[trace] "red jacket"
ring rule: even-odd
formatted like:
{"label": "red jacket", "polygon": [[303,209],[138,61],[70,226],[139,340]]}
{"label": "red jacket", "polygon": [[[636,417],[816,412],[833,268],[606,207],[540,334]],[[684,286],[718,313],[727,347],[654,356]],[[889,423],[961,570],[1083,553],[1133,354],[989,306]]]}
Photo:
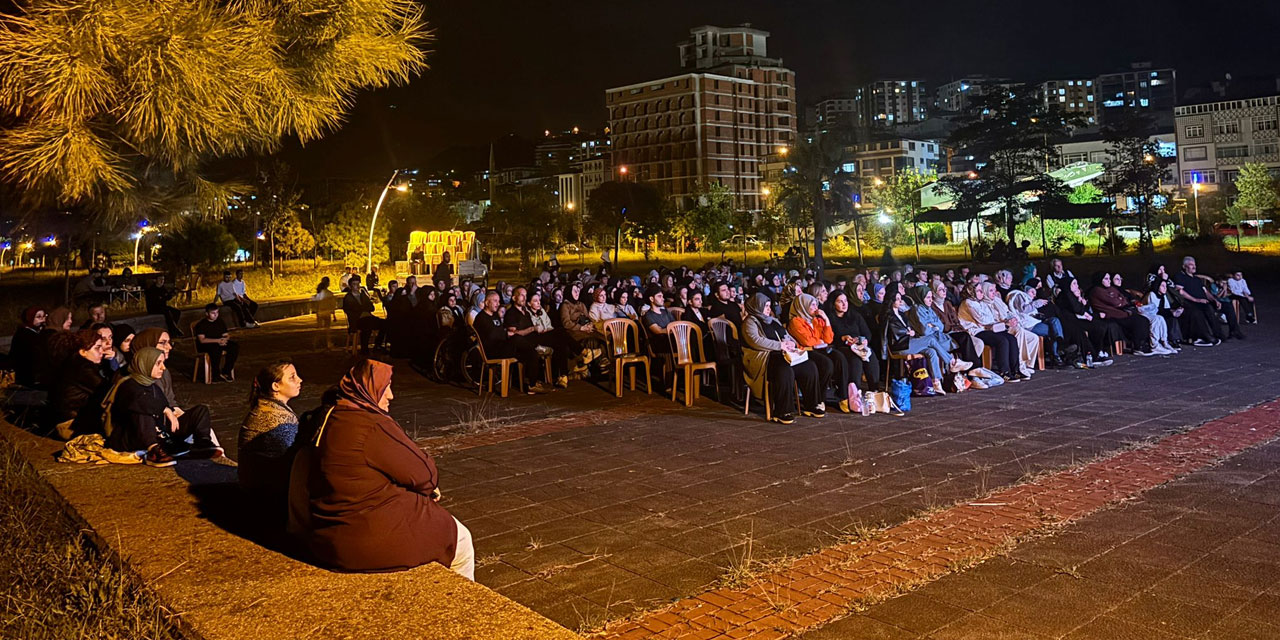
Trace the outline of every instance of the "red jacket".
{"label": "red jacket", "polygon": [[819,344],[831,345],[834,340],[833,331],[823,316],[814,315],[812,324],[797,316],[791,318],[788,324],[789,332],[801,347],[811,348]]}

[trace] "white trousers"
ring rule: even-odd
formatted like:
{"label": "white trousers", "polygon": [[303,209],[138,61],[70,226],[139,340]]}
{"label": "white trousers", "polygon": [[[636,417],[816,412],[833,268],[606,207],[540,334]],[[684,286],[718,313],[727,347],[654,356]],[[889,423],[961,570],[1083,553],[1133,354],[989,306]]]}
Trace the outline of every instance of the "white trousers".
{"label": "white trousers", "polygon": [[457,533],[455,552],[455,556],[451,565],[450,569],[470,580],[474,581],[475,563],[474,547],[470,531],[459,521],[455,518]]}

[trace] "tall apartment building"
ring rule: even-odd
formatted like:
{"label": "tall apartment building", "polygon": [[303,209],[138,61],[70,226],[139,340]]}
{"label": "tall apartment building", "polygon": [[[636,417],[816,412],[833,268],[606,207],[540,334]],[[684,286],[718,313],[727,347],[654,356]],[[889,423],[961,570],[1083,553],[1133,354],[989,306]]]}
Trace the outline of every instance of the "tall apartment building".
{"label": "tall apartment building", "polygon": [[1179,106],[1174,109],[1179,160],[1178,183],[1184,193],[1189,194],[1194,184],[1202,184],[1204,189],[1212,190],[1235,181],[1242,166],[1248,162],[1267,164],[1274,174],[1280,175],[1280,94],[1259,97],[1224,100]]}
{"label": "tall apartment building", "polygon": [[1157,126],[1164,127],[1172,124],[1174,107],[1177,101],[1176,73],[1174,69],[1154,69],[1150,63],[1134,63],[1128,71],[1100,75],[1095,79],[1096,98],[1099,122],[1105,124],[1108,116],[1126,110],[1139,112],[1151,116]]}
{"label": "tall apartment building", "polygon": [[585,132],[576,127],[562,132],[545,131],[544,139],[535,146],[535,165],[547,175],[553,175],[566,172],[578,166],[586,160],[608,154],[609,140],[608,135],[602,132]]}
{"label": "tall apartment building", "polygon": [[760,164],[772,152],[795,143],[797,127],[794,74],[777,59],[767,57],[767,32],[745,26],[726,28],[703,26],[691,30],[691,38],[679,46],[682,67],[692,72],[657,80],[608,89],[605,95],[609,116],[615,173],[626,167],[626,178],[654,183],[682,209],[689,207],[700,183],[718,182],[728,187],[739,210],[760,211]]}
{"label": "tall apartment building", "polygon": [[829,97],[818,102],[810,108],[806,123],[807,130],[824,130],[854,125],[858,121],[857,110],[858,101],[852,97]]}
{"label": "tall apartment building", "polygon": [[886,126],[911,123],[923,121],[929,114],[929,101],[924,80],[877,80],[857,88],[854,95],[856,119],[856,124],[861,127]]}
{"label": "tall apartment building", "polygon": [[1040,84],[1040,91],[1046,109],[1056,106],[1068,115],[1074,115],[1083,118],[1088,126],[1097,124],[1097,106],[1095,90],[1095,81],[1091,79],[1067,79],[1065,80],[1050,80]]}
{"label": "tall apartment building", "polygon": [[992,90],[1008,88],[1011,81],[1006,78],[992,78],[979,75],[975,75],[955,80],[941,85],[936,89],[935,100],[935,107],[940,112],[953,114],[966,112],[972,105],[973,101]]}

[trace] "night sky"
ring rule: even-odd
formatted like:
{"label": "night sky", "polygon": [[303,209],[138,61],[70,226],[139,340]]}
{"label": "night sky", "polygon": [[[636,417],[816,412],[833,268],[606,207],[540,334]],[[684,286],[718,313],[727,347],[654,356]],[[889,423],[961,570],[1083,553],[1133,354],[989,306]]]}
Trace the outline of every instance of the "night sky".
{"label": "night sky", "polygon": [[695,25],[748,23],[773,33],[768,48],[796,72],[800,104],[874,78],[923,77],[933,86],[964,75],[984,74],[1024,80],[1091,76],[1125,69],[1135,60],[1178,69],[1179,91],[1221,75],[1280,74],[1280,2],[1219,3],[1199,1],[1042,2],[997,0],[844,2],[807,0],[653,0],[646,2],[471,0],[429,1],[426,14],[436,35],[428,71],[407,86],[361,94],[348,124],[322,141],[284,154],[308,178],[378,176],[397,166],[421,165],[451,145],[483,145],[510,132],[535,140],[544,129],[604,126],[603,89],[678,74],[677,45]]}

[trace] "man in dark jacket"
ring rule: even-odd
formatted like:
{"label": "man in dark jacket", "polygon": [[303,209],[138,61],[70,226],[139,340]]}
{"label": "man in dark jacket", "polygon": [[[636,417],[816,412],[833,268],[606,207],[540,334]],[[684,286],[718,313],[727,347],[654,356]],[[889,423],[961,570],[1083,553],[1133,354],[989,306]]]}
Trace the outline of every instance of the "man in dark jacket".
{"label": "man in dark jacket", "polygon": [[353,274],[348,281],[347,294],[343,297],[342,308],[348,320],[348,333],[355,333],[359,331],[361,354],[368,355],[370,336],[377,329],[376,347],[381,350],[385,344],[385,320],[374,314],[374,304],[366,289],[361,286],[361,279],[359,275]]}
{"label": "man in dark jacket", "polygon": [[548,392],[544,384],[537,379],[540,371],[540,357],[533,342],[518,334],[515,326],[504,326],[499,314],[500,296],[496,291],[490,291],[485,297],[483,310],[476,315],[473,326],[484,348],[485,354],[489,359],[516,358],[522,366],[528,394]]}
{"label": "man in dark jacket", "polygon": [[161,274],[156,277],[145,290],[144,294],[147,313],[160,315],[164,317],[167,330],[173,337],[184,337],[185,335],[180,329],[177,323],[181,315],[179,310],[169,305],[168,301],[174,297],[175,293],[165,286],[165,276]]}

